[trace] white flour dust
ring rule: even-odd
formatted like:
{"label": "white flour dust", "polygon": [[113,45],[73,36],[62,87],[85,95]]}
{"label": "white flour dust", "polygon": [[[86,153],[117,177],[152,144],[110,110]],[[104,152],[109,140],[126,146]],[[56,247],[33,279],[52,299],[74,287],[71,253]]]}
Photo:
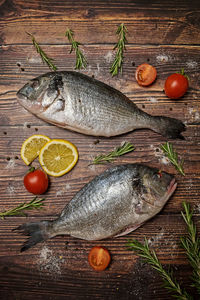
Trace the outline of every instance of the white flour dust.
{"label": "white flour dust", "polygon": [[56,277],[56,275],[60,275],[61,273],[62,265],[64,262],[65,261],[62,256],[58,256],[54,255],[53,250],[50,249],[46,246],[44,246],[41,250],[39,254],[38,265],[38,267],[40,271],[44,271],[49,275]]}

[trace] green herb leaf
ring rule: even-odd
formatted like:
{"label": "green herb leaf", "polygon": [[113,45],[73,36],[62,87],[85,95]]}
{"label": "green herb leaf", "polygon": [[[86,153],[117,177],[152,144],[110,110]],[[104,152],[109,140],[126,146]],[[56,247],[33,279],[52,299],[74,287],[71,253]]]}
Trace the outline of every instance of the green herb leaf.
{"label": "green herb leaf", "polygon": [[117,75],[120,68],[121,73],[122,71],[122,66],[124,57],[123,56],[124,50],[126,49],[125,46],[126,42],[127,44],[126,33],[127,33],[127,29],[123,23],[118,27],[117,32],[115,33],[119,35],[119,39],[116,45],[115,45],[113,50],[117,49],[116,55],[114,61],[111,66],[110,71],[110,72],[112,75],[113,76]]}
{"label": "green herb leaf", "polygon": [[196,226],[192,220],[193,212],[193,210],[190,210],[190,206],[187,202],[183,202],[183,207],[185,211],[186,212],[181,212],[183,218],[187,226],[188,236],[182,237],[181,238],[181,244],[184,249],[185,249],[186,253],[186,254],[193,269],[193,274],[192,278],[193,280],[193,286],[197,288],[198,294],[200,294],[200,240],[197,234]]}
{"label": "green herb leaf", "polygon": [[168,158],[170,161],[180,173],[181,175],[185,176],[184,169],[183,170],[183,165],[184,161],[183,160],[179,161],[178,159],[178,155],[176,151],[173,148],[172,144],[168,142],[164,143],[166,144],[160,146],[161,149]]}
{"label": "green herb leaf", "polygon": [[65,36],[67,36],[68,39],[71,44],[72,44],[71,47],[70,54],[74,49],[76,56],[76,62],[75,69],[79,69],[86,68],[87,66],[87,61],[83,54],[79,48],[80,43],[74,40],[74,33],[71,29],[67,29]]}
{"label": "green herb leaf", "polygon": [[48,57],[47,55],[42,49],[36,41],[34,36],[31,34],[27,32],[26,33],[30,36],[31,36],[32,41],[35,48],[40,55],[43,62],[44,63],[46,63],[50,69],[53,69],[51,70],[56,71],[57,69],[57,68],[53,63],[53,59]]}
{"label": "green herb leaf", "polygon": [[130,143],[129,142],[125,142],[123,145],[116,148],[114,150],[107,154],[101,154],[96,157],[95,158],[91,164],[99,164],[110,163],[114,161],[114,159],[125,154],[134,150],[135,150],[134,146]]}
{"label": "green herb leaf", "polygon": [[25,216],[24,212],[25,210],[40,209],[44,206],[44,205],[43,201],[46,199],[42,198],[44,199],[38,199],[36,196],[34,199],[27,203],[24,203],[26,202],[20,204],[20,205],[12,209],[2,212],[0,212],[0,217],[3,219],[8,216],[21,215]]}
{"label": "green herb leaf", "polygon": [[180,300],[193,300],[192,296],[188,294],[185,290],[186,289],[182,289],[174,277],[172,273],[172,271],[166,271],[163,267],[158,259],[156,254],[154,250],[150,250],[149,247],[147,239],[145,237],[145,240],[144,245],[138,241],[136,240],[132,240],[128,242],[128,248],[136,252],[136,254],[143,258],[144,261],[150,264],[153,268],[159,272],[163,280],[164,280],[165,288],[174,293],[174,295],[173,296]]}

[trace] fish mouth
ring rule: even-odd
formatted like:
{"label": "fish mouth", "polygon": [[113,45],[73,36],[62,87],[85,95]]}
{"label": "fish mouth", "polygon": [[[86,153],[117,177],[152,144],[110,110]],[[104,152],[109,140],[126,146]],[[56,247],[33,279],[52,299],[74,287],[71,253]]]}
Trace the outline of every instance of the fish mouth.
{"label": "fish mouth", "polygon": [[157,200],[157,205],[155,206],[162,207],[163,207],[163,203],[166,203],[171,196],[174,192],[177,186],[177,183],[175,178],[173,178],[170,182],[164,195],[158,202]]}
{"label": "fish mouth", "polygon": [[173,178],[170,183],[167,190],[167,193],[169,197],[173,194],[177,186],[177,183],[175,178]]}
{"label": "fish mouth", "polygon": [[20,92],[17,92],[17,98],[20,100],[27,100],[28,99],[26,95],[25,96],[22,92],[18,91]]}

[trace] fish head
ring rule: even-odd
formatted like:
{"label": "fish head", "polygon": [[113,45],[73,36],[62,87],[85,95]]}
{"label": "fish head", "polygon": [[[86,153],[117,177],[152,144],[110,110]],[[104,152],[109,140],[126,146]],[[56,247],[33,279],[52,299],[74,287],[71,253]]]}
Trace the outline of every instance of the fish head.
{"label": "fish head", "polygon": [[20,104],[28,110],[35,114],[41,113],[47,109],[59,95],[59,88],[62,84],[62,77],[56,74],[56,72],[52,72],[54,73],[48,73],[44,75],[40,76],[29,81],[17,92],[17,97]]}
{"label": "fish head", "polygon": [[174,192],[176,188],[177,184],[175,179],[174,176],[166,172],[162,171],[159,170],[155,168],[151,168],[147,167],[142,170],[141,179],[141,185],[142,193],[141,191],[142,199],[143,201],[152,207],[153,207],[160,210],[165,204],[170,197]]}

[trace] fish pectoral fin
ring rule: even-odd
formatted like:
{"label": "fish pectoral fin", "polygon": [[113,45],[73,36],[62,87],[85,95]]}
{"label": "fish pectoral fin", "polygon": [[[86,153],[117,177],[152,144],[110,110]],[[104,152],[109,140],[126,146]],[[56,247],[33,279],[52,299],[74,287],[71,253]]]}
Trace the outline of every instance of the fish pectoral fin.
{"label": "fish pectoral fin", "polygon": [[143,224],[136,224],[128,226],[124,231],[124,229],[116,235],[113,237],[118,237],[126,235],[135,230]]}

